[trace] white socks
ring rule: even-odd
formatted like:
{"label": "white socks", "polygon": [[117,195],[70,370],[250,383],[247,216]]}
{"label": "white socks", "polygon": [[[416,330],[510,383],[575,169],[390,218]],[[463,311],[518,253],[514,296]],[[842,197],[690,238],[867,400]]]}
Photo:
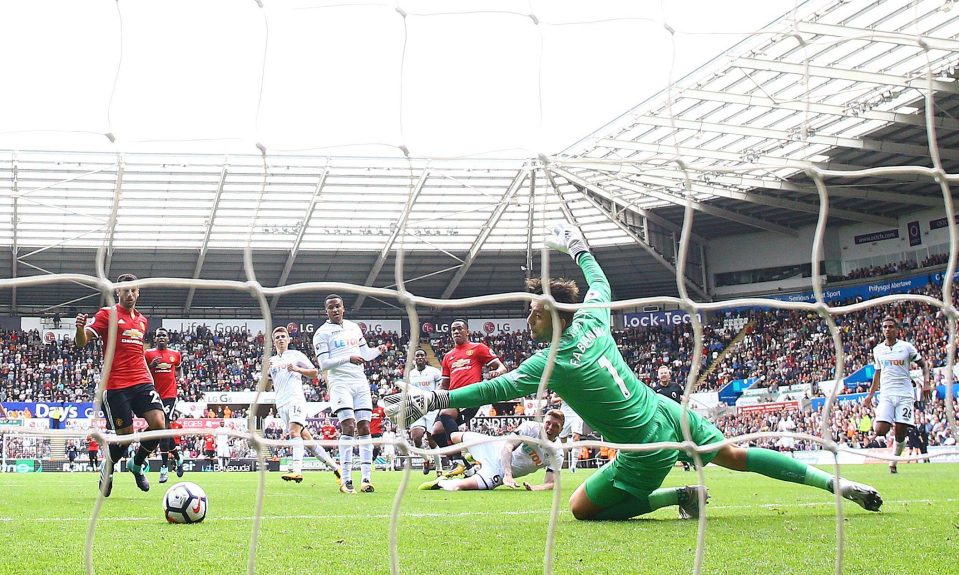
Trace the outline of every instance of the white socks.
{"label": "white socks", "polygon": [[[361,444],[359,448],[362,480],[367,481],[371,480],[371,476],[373,457],[373,445],[368,443],[369,444]],[[360,441],[367,441],[371,440],[371,435],[365,435],[356,437]]]}

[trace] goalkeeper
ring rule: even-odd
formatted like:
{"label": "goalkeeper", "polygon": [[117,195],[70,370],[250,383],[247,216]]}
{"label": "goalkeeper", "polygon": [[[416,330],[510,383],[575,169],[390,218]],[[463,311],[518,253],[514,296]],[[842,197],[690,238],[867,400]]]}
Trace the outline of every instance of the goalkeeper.
{"label": "goalkeeper", "polygon": [[[558,310],[561,334],[555,363],[548,385],[605,440],[626,445],[685,441],[680,424],[683,406],[660,396],[638,381],[623,359],[610,332],[610,312],[606,309],[581,309],[574,313]],[[570,500],[570,510],[576,519],[626,519],[668,506],[678,506],[681,518],[699,517],[699,493],[708,498],[704,487],[661,488],[661,484],[677,460],[692,462],[690,455],[672,448],[641,452],[623,451],[576,489]],[[729,469],[759,473],[775,479],[808,485],[832,493],[838,488],[840,495],[871,511],[878,511],[883,501],[874,488],[842,479],[837,484],[833,475],[774,451],[728,445],[700,455],[703,464],[711,462]],[[524,361],[517,369],[493,379],[451,392],[438,391],[412,396],[405,412],[399,395],[387,397],[388,412],[394,419],[408,417],[411,412],[490,404],[536,393],[550,353],[549,346]],[[608,281],[576,228],[560,223],[546,241],[550,247],[573,256],[590,285],[584,303],[610,303],[612,295]],[[554,325],[547,300],[533,301],[528,321],[532,335],[539,342],[551,342]],[[722,433],[711,423],[692,411],[686,410],[692,440],[697,446],[723,442]],[[550,279],[549,292],[558,303],[577,303],[579,291],[573,280]],[[539,278],[527,280],[528,290],[539,295],[544,292]]]}

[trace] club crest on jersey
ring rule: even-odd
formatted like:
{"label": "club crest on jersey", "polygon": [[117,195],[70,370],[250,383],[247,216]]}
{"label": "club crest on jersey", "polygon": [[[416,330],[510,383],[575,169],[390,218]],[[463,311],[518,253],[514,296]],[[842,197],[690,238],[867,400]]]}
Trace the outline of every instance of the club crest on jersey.
{"label": "club crest on jersey", "polygon": [[471,350],[467,350],[466,353],[467,356],[472,356],[474,352],[474,350],[470,349]]}

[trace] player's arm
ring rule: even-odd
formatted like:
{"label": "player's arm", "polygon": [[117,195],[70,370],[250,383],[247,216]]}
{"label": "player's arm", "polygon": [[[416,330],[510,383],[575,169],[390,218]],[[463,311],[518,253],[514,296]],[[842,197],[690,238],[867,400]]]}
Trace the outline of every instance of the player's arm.
{"label": "player's arm", "polygon": [[[588,284],[589,289],[584,299],[584,303],[609,303],[612,299],[611,287],[602,269],[591,253],[580,231],[574,226],[564,223],[556,224],[546,240],[546,245],[553,249],[570,255],[583,272]],[[589,310],[585,312],[593,315],[608,327],[610,323],[610,314],[608,310]]]}
{"label": "player's arm", "polygon": [[491,378],[501,376],[507,372],[507,368],[498,357],[494,357],[487,365],[489,369],[488,374]]}
{"label": "player's arm", "polygon": [[287,370],[293,372],[298,373],[312,379],[318,377],[319,371],[317,368],[304,357],[300,360],[287,365]]}
{"label": "player's arm", "polygon": [[881,372],[880,365],[874,351],[874,360],[875,372],[870,387],[866,396],[863,400],[864,407],[868,408],[872,405],[875,392],[879,389]]}
{"label": "player's arm", "polygon": [[330,357],[329,346],[328,340],[322,332],[317,332],[314,338],[314,349],[319,369],[325,371],[338,367],[352,360],[355,356],[345,356],[335,359]]}
{"label": "player's arm", "polygon": [[86,314],[81,313],[76,316],[75,323],[76,328],[75,335],[75,343],[76,347],[81,348],[87,345],[90,340],[98,337],[97,331],[86,325],[88,317]]}
{"label": "player's arm", "polygon": [[503,485],[509,488],[516,488],[518,487],[513,476],[511,464],[512,464],[512,454],[521,441],[517,436],[513,435],[504,441],[500,453],[500,466],[503,471]]}
{"label": "player's arm", "polygon": [[402,402],[402,394],[389,395],[385,397],[387,415],[393,420],[412,421],[433,410],[451,408],[476,407],[532,394],[538,390],[540,378],[546,363],[542,352],[527,359],[517,369],[496,378],[452,391],[439,390],[416,396],[410,395],[409,405]]}
{"label": "player's arm", "polygon": [[549,491],[553,489],[554,485],[554,474],[552,470],[547,470],[544,479],[544,483],[539,485],[533,485],[528,482],[523,483],[524,488],[529,491]]}
{"label": "player's arm", "polygon": [[922,369],[923,377],[922,375],[923,381],[921,388],[922,395],[921,396],[923,400],[931,400],[932,392],[931,380],[928,363],[917,353],[917,357],[912,361]]}

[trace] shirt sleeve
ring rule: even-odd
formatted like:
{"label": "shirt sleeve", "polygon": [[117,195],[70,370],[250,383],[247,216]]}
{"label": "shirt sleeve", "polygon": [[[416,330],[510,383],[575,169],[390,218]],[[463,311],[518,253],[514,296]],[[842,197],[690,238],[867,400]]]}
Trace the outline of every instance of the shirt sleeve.
{"label": "shirt sleeve", "polygon": [[480,348],[483,354],[482,359],[483,366],[487,365],[498,358],[486,344],[480,344]]}
{"label": "shirt sleeve", "polygon": [[[610,285],[604,273],[592,254],[584,251],[577,259],[578,264],[585,275],[589,288],[584,299],[584,303],[611,303],[611,290]],[[609,309],[585,309],[577,311],[575,316],[586,315],[596,318],[609,328],[611,322]]]}
{"label": "shirt sleeve", "polygon": [[95,314],[93,323],[87,327],[93,330],[101,339],[105,339],[109,328],[109,308],[102,308]]}
{"label": "shirt sleeve", "polygon": [[909,345],[910,359],[913,363],[921,359],[921,356],[918,351],[914,345],[910,343]]}
{"label": "shirt sleeve", "polygon": [[297,360],[297,364],[301,367],[307,369],[311,369],[315,367],[314,365],[305,354],[299,353]]}
{"label": "shirt sleeve", "polygon": [[442,370],[440,375],[440,379],[445,378],[449,378],[450,376],[449,363],[448,365],[447,359],[448,355],[444,355],[443,359],[441,360],[441,364]]}
{"label": "shirt sleeve", "polygon": [[877,371],[881,370],[881,364],[878,355],[878,345],[873,351],[873,363],[874,367]]}
{"label": "shirt sleeve", "polygon": [[540,380],[546,364],[544,352],[540,352],[524,361],[518,368],[501,376],[452,391],[449,396],[450,402],[450,407],[476,407],[532,394],[538,390]]}

